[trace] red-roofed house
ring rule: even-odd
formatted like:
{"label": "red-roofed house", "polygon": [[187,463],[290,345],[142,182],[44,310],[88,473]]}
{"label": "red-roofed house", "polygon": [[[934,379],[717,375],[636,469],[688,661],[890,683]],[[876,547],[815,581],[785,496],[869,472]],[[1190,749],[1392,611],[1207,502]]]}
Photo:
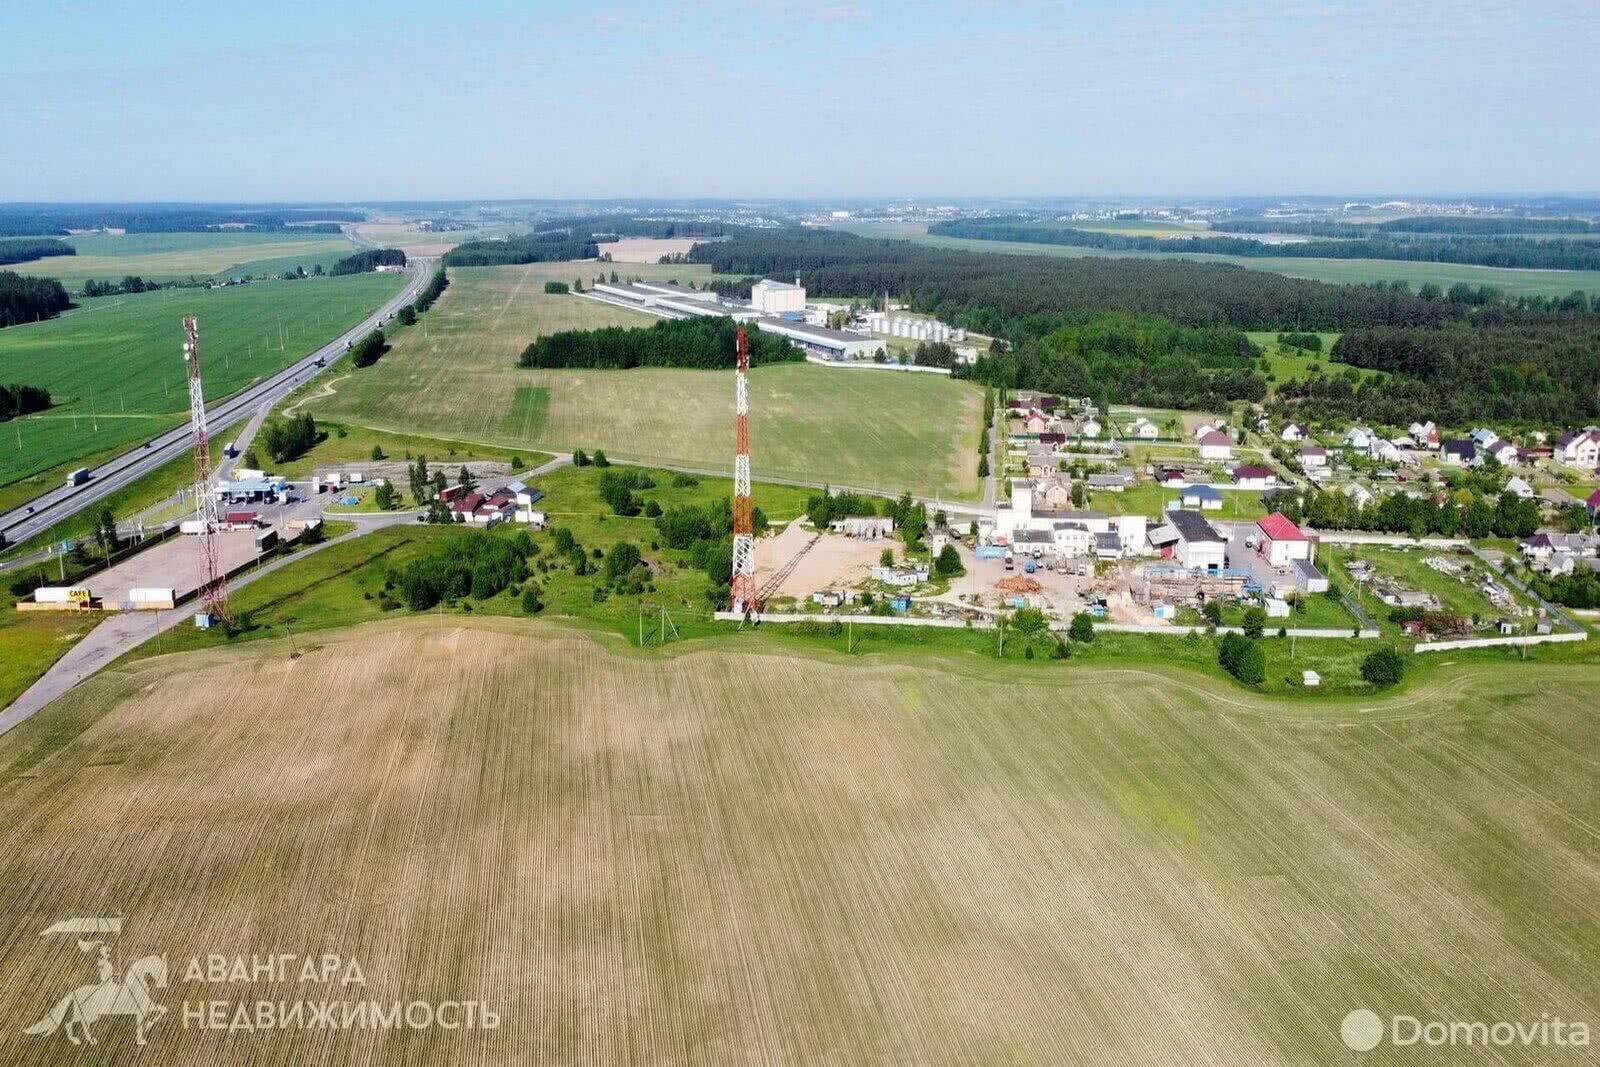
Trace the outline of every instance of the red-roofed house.
{"label": "red-roofed house", "polygon": [[460,516],[460,521],[470,524],[491,526],[501,521],[509,520],[517,510],[516,494],[505,488],[498,488],[487,492],[476,490],[449,501],[448,506],[453,518]]}
{"label": "red-roofed house", "polygon": [[1287,567],[1295,560],[1309,560],[1311,555],[1311,543],[1297,525],[1281,512],[1275,512],[1257,521],[1258,535],[1256,551],[1274,567]]}
{"label": "red-roofed house", "polygon": [[1255,489],[1264,490],[1276,486],[1276,475],[1272,470],[1266,467],[1257,465],[1241,465],[1233,470],[1233,479],[1236,486],[1241,489]]}
{"label": "red-roofed house", "polygon": [[1227,434],[1217,430],[1213,430],[1199,437],[1199,448],[1201,460],[1226,460],[1232,457],[1232,440]]}

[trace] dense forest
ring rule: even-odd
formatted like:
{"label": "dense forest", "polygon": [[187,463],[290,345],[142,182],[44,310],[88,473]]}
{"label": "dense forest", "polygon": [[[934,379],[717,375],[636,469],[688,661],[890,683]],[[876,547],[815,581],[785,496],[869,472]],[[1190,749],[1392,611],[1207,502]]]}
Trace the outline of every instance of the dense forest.
{"label": "dense forest", "polygon": [[[666,320],[645,328],[609,327],[585,331],[565,331],[543,336],[526,347],[519,359],[520,366],[539,368],[606,368],[671,367],[721,369],[734,367],[737,328],[731,319],[706,317],[683,320]],[[751,365],[803,360],[804,354],[785,339],[751,330],[747,334]]]}
{"label": "dense forest", "polygon": [[1382,384],[1360,375],[1315,376],[1303,382],[1280,383],[1275,402],[1288,416],[1314,418],[1339,417],[1402,424],[1421,418],[1456,425],[1479,420],[1556,426],[1579,425],[1600,419],[1600,317],[1548,316],[1473,329],[1373,329],[1345,333],[1333,347],[1332,359],[1358,371],[1386,371],[1395,377]]}
{"label": "dense forest", "polygon": [[1430,236],[1367,232],[1351,239],[1332,239],[1272,244],[1246,237],[1220,236],[1162,237],[1084,230],[1049,220],[1031,220],[1014,217],[952,220],[930,225],[929,234],[984,240],[1052,244],[1124,252],[1220,254],[1245,257],[1363,259],[1384,259],[1519,268],[1600,270],[1600,242],[1509,237]]}
{"label": "dense forest", "polygon": [[17,264],[52,256],[71,256],[77,254],[74,246],[54,238],[10,238],[0,240],[0,265]]}
{"label": "dense forest", "polygon": [[1040,390],[1061,395],[1093,397],[1102,408],[1113,403],[1219,410],[1234,400],[1260,401],[1266,394],[1266,382],[1254,373],[1255,354],[1245,333],[1233,327],[1182,327],[1160,317],[1108,312],[1077,325],[1063,325],[1036,339],[1030,339],[1011,353],[982,355],[976,365],[955,367],[955,375],[1003,387]]}
{"label": "dense forest", "polygon": [[22,276],[10,271],[0,271],[0,328],[53,317],[71,306],[68,293],[57,280]]}
{"label": "dense forest", "polygon": [[365,250],[343,258],[335,262],[328,273],[335,276],[371,272],[379,266],[405,266],[407,262],[406,254],[402,250],[393,248],[382,248]]}
{"label": "dense forest", "polygon": [[539,222],[537,237],[555,233],[567,239],[580,241],[603,236],[638,237],[658,239],[719,237],[738,232],[746,232],[748,228],[712,221],[635,218],[606,215],[594,215],[551,219]]}
{"label": "dense forest", "polygon": [[1459,317],[1460,309],[1441,302],[1420,300],[1406,287],[1335,286],[1227,265],[1161,259],[1031,256],[940,249],[905,241],[869,239],[841,232],[786,231],[760,236],[696,245],[689,259],[711,265],[716,272],[789,277],[800,272],[803,284],[815,295],[887,293],[951,324],[1013,339],[1046,332],[1062,321],[1110,311],[1161,315],[1185,326],[1223,325],[1272,331],[1339,330],[1378,325],[1434,326]]}
{"label": "dense forest", "polygon": [[451,266],[479,266],[535,263],[598,258],[598,246],[591,240],[562,239],[560,234],[555,234],[551,240],[537,235],[522,235],[503,239],[470,241],[457,246],[445,255],[443,262]]}
{"label": "dense forest", "polygon": [[0,385],[0,421],[45,410],[51,406],[51,398],[48,390],[40,387],[18,384]]}
{"label": "dense forest", "polygon": [[231,206],[181,207],[158,205],[35,205],[13,204],[0,206],[0,236],[64,235],[73,230],[120,229],[130,233],[178,232],[203,232],[225,228],[258,232],[290,230],[315,233],[340,232],[339,223],[364,221],[365,212],[320,208],[264,210],[258,207]]}

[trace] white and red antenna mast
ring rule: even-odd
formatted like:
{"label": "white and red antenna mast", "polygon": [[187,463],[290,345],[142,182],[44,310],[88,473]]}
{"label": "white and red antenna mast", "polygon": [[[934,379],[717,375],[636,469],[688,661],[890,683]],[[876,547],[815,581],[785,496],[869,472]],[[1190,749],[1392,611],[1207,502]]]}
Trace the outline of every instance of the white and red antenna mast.
{"label": "white and red antenna mast", "polygon": [[745,329],[741,326],[737,331],[736,356],[736,450],[734,472],[734,493],[732,501],[732,530],[733,538],[730,607],[735,612],[756,612],[761,607],[757,601],[753,555],[753,531],[750,457],[748,432],[749,392],[748,380],[749,356]]}
{"label": "white and red antenna mast", "polygon": [[211,473],[209,441],[202,386],[197,320],[194,316],[185,316],[183,322],[185,337],[183,349],[188,381],[191,411],[192,447],[195,470],[196,521],[201,524],[200,547],[202,562],[199,596],[207,613],[215,620],[228,621],[230,617],[227,602],[219,546],[216,540],[220,525],[216,503],[210,488]]}

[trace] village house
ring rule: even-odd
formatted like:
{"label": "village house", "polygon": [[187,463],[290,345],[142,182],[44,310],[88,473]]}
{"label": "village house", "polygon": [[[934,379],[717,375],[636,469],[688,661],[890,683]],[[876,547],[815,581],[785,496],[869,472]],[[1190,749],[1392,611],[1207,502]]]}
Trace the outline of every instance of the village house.
{"label": "village house", "polygon": [[1519,458],[1519,449],[1509,442],[1501,440],[1492,443],[1485,448],[1487,456],[1504,466],[1510,466],[1516,464]]}
{"label": "village house", "polygon": [[1553,452],[1553,457],[1557,462],[1587,470],[1593,470],[1600,466],[1600,429],[1590,428],[1580,431],[1563,434],[1556,441]]}
{"label": "village house", "polygon": [[1224,433],[1218,430],[1212,430],[1199,438],[1199,448],[1200,458],[1205,461],[1223,461],[1232,458],[1232,440]]}
{"label": "village house", "polygon": [[1359,508],[1365,508],[1374,502],[1375,494],[1365,486],[1357,482],[1351,482],[1342,487],[1342,492]]}
{"label": "village house", "polygon": [[1531,499],[1535,495],[1533,487],[1524,479],[1514,476],[1507,481],[1504,491],[1522,499]]}
{"label": "village house", "polygon": [[1471,440],[1452,440],[1444,443],[1441,448],[1440,457],[1442,463],[1449,466],[1464,467],[1477,466],[1480,462],[1476,446]]}
{"label": "village house", "polygon": [[1366,451],[1370,449],[1374,434],[1365,428],[1357,426],[1349,429],[1344,435],[1343,442],[1346,447],[1362,451]]}
{"label": "village house", "polygon": [[1257,465],[1240,465],[1231,473],[1236,487],[1249,490],[1264,490],[1275,487],[1277,481],[1276,474],[1269,468]]}
{"label": "village house", "polygon": [[1309,430],[1305,425],[1291,423],[1283,427],[1280,433],[1280,439],[1286,442],[1300,442],[1309,437]]}
{"label": "village house", "polygon": [[1298,454],[1301,467],[1308,472],[1317,468],[1326,468],[1328,461],[1328,453],[1325,448],[1314,445],[1303,445]]}
{"label": "village house", "polygon": [[1134,421],[1131,431],[1132,436],[1142,439],[1151,440],[1159,437],[1160,432],[1155,423],[1145,417],[1141,416]]}

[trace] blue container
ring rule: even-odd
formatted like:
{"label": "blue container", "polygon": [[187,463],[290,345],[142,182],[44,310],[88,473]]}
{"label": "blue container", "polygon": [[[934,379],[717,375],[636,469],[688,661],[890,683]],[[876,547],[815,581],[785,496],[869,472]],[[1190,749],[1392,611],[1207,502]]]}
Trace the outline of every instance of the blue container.
{"label": "blue container", "polygon": [[911,599],[907,596],[900,596],[894,598],[891,603],[894,610],[903,612],[908,611],[911,604]]}

